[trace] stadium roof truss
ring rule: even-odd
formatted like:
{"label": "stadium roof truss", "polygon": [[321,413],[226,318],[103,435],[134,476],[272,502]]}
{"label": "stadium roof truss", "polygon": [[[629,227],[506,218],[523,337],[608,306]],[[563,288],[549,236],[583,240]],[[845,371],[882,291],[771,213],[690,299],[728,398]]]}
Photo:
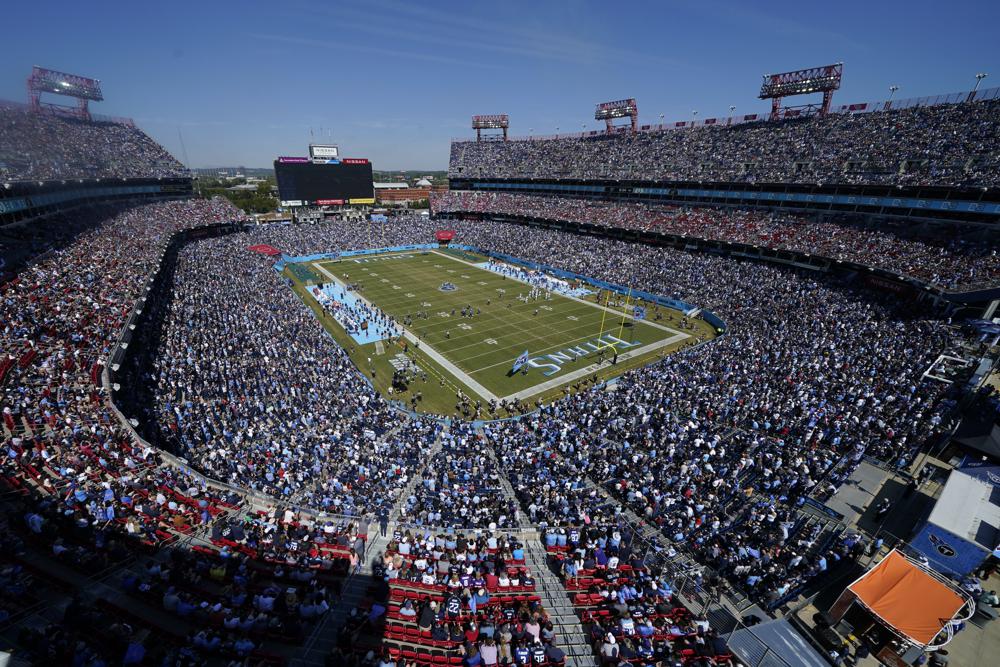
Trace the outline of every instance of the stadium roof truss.
{"label": "stadium roof truss", "polygon": [[[823,92],[823,100],[821,105],[803,105],[807,111],[817,112],[821,115],[826,115],[830,109],[833,91],[840,88],[842,77],[843,63],[811,68],[777,74],[764,74],[759,99],[772,99],[771,120],[779,119],[782,115],[781,101],[784,97],[796,95],[805,95],[818,92]],[[796,113],[787,115],[800,115],[797,110]]]}
{"label": "stadium roof truss", "polygon": [[[509,118],[507,114],[488,114],[486,115],[474,115],[472,118],[472,128],[476,130],[476,134],[477,142],[482,140],[482,134],[483,130],[501,132],[503,141],[508,141]],[[494,134],[494,138],[499,138],[499,135]]]}
{"label": "stadium roof truss", "polygon": [[[31,74],[27,80],[28,93],[32,109],[37,111],[45,107],[64,113],[68,113],[89,120],[90,116],[88,105],[90,101],[100,101],[104,99],[99,80],[34,66]],[[77,102],[76,108],[51,104],[43,104],[40,98],[42,93],[47,93],[75,98]]]}
{"label": "stadium roof truss", "polygon": [[632,133],[636,133],[638,125],[638,115],[637,102],[633,97],[628,99],[602,103],[598,104],[595,111],[595,120],[604,120],[606,124],[606,130],[609,134],[615,131],[614,121],[620,119],[626,118],[630,119],[630,128]]}

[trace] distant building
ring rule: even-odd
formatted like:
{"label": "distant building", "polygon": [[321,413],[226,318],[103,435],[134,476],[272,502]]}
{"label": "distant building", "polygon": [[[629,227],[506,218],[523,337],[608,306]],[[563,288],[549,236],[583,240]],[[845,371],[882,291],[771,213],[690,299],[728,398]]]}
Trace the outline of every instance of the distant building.
{"label": "distant building", "polygon": [[237,192],[246,191],[258,191],[258,183],[249,183],[240,184],[226,188],[229,191]]}
{"label": "distant building", "polygon": [[375,189],[376,198],[380,203],[387,204],[407,204],[411,202],[428,199],[431,191],[430,187],[405,187],[407,188],[385,189]]}

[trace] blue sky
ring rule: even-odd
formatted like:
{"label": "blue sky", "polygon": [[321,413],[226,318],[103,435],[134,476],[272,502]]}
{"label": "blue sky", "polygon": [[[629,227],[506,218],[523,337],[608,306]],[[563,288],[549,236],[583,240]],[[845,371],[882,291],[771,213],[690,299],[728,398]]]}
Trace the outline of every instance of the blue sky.
{"label": "blue sky", "polygon": [[686,119],[697,109],[701,118],[727,114],[730,104],[743,114],[767,109],[756,97],[762,74],[843,61],[846,80],[834,103],[885,99],[889,85],[899,85],[898,98],[969,90],[978,71],[991,72],[983,87],[1000,84],[1000,51],[996,35],[1000,2],[930,1],[751,2],[680,0],[649,2],[520,1],[494,2],[402,2],[395,0],[192,2],[41,1],[10,0],[3,13],[5,27],[0,62],[0,98],[25,101],[24,81],[33,64],[101,78],[106,100],[92,108],[100,113],[130,116],[182,160],[181,134],[190,166],[268,166],[275,156],[304,154],[310,132],[330,134],[346,156],[370,157],[378,169],[441,169],[447,166],[449,138],[470,135],[469,118],[474,113],[510,113],[514,135],[597,128],[592,111],[597,102],[636,96],[642,123]]}

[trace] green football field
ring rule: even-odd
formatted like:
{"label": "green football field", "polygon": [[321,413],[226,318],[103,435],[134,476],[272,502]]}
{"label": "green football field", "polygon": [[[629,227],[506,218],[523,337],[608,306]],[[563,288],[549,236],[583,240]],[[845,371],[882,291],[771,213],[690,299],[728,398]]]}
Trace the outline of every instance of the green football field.
{"label": "green football field", "polygon": [[[646,320],[632,320],[634,303],[616,295],[608,307],[605,294],[570,297],[553,292],[528,299],[533,286],[481,267],[485,259],[457,252],[436,250],[345,258],[290,266],[292,277],[301,276],[303,266],[320,281],[358,284],[355,294],[402,323],[406,332],[394,345],[389,341],[361,346],[359,369],[380,380],[373,356],[392,358],[403,354],[419,368],[440,380],[421,390],[425,397],[433,385],[449,395],[424,407],[430,411],[447,412],[458,389],[473,399],[533,401],[558,394],[564,387],[597,378],[606,379],[712,335],[710,326],[696,318],[687,323],[679,312],[646,304]],[[516,373],[510,372],[516,359],[526,351],[529,361]],[[462,316],[462,309],[475,313],[470,317]],[[448,282],[455,289],[441,289]]]}

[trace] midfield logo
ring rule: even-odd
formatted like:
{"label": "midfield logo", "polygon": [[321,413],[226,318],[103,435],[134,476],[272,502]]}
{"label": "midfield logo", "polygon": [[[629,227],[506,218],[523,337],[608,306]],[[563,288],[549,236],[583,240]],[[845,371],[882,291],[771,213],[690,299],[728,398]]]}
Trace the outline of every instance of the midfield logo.
{"label": "midfield logo", "polygon": [[602,350],[612,355],[621,350],[638,346],[642,343],[637,341],[629,342],[620,339],[610,334],[605,334],[588,342],[552,353],[532,357],[527,360],[527,365],[542,370],[542,374],[547,377],[560,373],[564,364],[593,355]]}

